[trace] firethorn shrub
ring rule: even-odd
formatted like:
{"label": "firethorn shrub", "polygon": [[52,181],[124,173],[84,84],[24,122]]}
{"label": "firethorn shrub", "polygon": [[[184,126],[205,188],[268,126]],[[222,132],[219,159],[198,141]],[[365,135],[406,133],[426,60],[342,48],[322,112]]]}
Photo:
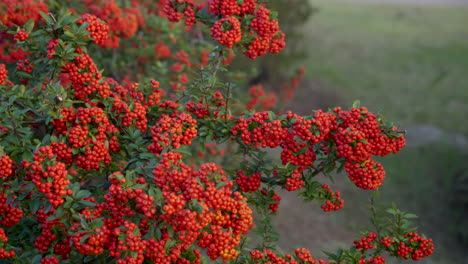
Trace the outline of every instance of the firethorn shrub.
{"label": "firethorn shrub", "polygon": [[[434,243],[410,228],[409,219],[415,216],[401,212],[394,207],[386,210],[374,205],[376,191],[371,200],[371,216],[376,229],[364,232],[351,248],[328,254],[328,260],[318,259],[302,247],[291,254],[282,254],[275,244],[276,236],[270,222],[274,215],[280,213],[278,187],[297,193],[302,199],[319,201],[324,212],[337,211],[345,206],[341,193],[315,179],[344,169],[351,182],[360,189],[376,190],[383,184],[386,174],[382,165],[374,159],[398,152],[405,146],[404,132],[358,104],[349,109],[316,110],[306,117],[280,109],[280,103],[290,99],[304,72],[302,67],[278,96],[261,85],[252,86],[247,94],[242,92],[241,82],[221,77],[218,73],[225,72],[232,57],[238,55],[253,59],[271,53],[279,53],[287,44],[275,13],[263,2],[253,0],[205,1],[180,0],[142,1],[76,1],[9,0],[0,2],[0,254],[1,263],[211,263],[216,261],[230,263],[385,263],[388,257],[418,260],[433,254]],[[278,159],[270,158],[268,148],[280,151]],[[253,219],[254,211],[261,219]]]}

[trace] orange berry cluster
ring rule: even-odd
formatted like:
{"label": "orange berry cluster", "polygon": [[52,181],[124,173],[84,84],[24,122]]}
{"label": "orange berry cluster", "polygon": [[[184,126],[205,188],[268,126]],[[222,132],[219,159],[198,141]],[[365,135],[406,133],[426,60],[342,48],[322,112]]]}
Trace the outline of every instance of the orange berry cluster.
{"label": "orange berry cluster", "polygon": [[109,26],[107,25],[98,18],[96,16],[89,14],[83,14],[82,16],[81,14],[81,19],[77,21],[77,24],[80,25],[84,23],[88,23],[89,24],[86,29],[91,34],[87,36],[93,38],[95,44],[103,46],[105,42],[109,37]]}
{"label": "orange berry cluster", "polygon": [[[270,10],[259,4],[254,0],[208,0],[208,13],[214,17],[214,21],[202,21],[211,26],[211,38],[230,49],[234,47],[235,44],[240,43],[246,51],[243,54],[252,59],[269,53],[279,53],[285,46],[285,34],[280,30],[278,22]],[[196,23],[196,13],[202,8],[194,3],[193,0],[169,0],[165,2],[164,11],[170,21],[177,22],[181,20],[185,17],[185,24],[191,26]]]}
{"label": "orange berry cluster", "polygon": [[321,205],[321,208],[326,212],[334,211],[342,209],[344,205],[344,201],[340,198],[341,196],[339,191],[337,191],[333,193],[330,187],[330,186],[324,184],[323,183],[322,188],[325,192],[326,201],[325,204]]}
{"label": "orange berry cluster", "polygon": [[278,22],[276,19],[271,19],[271,11],[265,7],[261,6],[255,13],[255,17],[250,24],[251,30],[248,34],[255,36],[255,37],[251,44],[247,46],[247,50],[244,54],[249,58],[254,59],[259,56],[267,54],[267,52],[274,53],[278,53],[286,46],[285,39],[285,34],[280,30]]}
{"label": "orange berry cluster", "polygon": [[[117,138],[112,135],[118,132],[117,128],[111,124],[107,116],[104,112],[102,108],[96,107],[85,108],[83,107],[76,109],[72,108],[62,108],[61,111],[62,118],[53,120],[52,123],[59,134],[66,136],[66,144],[53,144],[53,149],[58,159],[66,162],[75,161],[76,165],[88,171],[95,169],[98,170],[104,165],[108,165],[112,159],[109,152],[117,152],[119,148]],[[81,155],[78,154],[71,156],[72,149],[78,149]]]}
{"label": "orange berry cluster", "polygon": [[285,264],[301,264],[305,263],[312,264],[328,264],[331,262],[326,262],[321,259],[316,259],[312,257],[311,252],[304,248],[299,248],[295,250],[295,255],[287,254],[283,257],[278,256],[277,254],[270,250],[256,250],[250,251],[251,258],[254,263]]}
{"label": "orange berry cluster", "polygon": [[103,39],[104,43],[100,45],[104,47],[115,48],[119,47],[121,38],[127,39],[135,35],[139,27],[140,26],[144,26],[144,21],[140,12],[137,6],[131,7],[120,8],[115,1],[91,1],[87,6],[88,12],[96,16],[106,23],[109,29],[109,38]]}
{"label": "orange berry cluster", "polygon": [[176,149],[180,148],[182,144],[183,145],[191,145],[192,139],[197,136],[197,129],[196,127],[197,121],[191,117],[191,115],[184,112],[181,113],[175,112],[171,115],[163,114],[155,125],[151,128],[151,132],[153,137],[153,143],[148,146],[148,150],[158,155],[166,148],[170,147]]}
{"label": "orange berry cluster", "polygon": [[98,69],[94,62],[88,54],[84,53],[82,49],[78,47],[75,52],[79,54],[79,56],[75,57],[74,61],[66,64],[62,69],[62,74],[68,74],[71,82],[71,87],[74,91],[75,97],[78,99],[83,99],[87,97],[87,96],[96,92],[103,98],[109,97],[110,93],[110,88],[108,83],[104,82],[102,74]]}
{"label": "orange berry cluster", "polygon": [[56,162],[55,155],[51,146],[45,146],[39,148],[34,155],[32,164],[26,161],[22,163],[23,167],[31,169],[26,174],[27,178],[33,182],[36,186],[38,191],[45,194],[48,199],[50,204],[55,208],[61,205],[64,201],[63,197],[71,194],[72,190],[66,190],[71,181],[67,177],[68,173],[65,164],[61,162]]}
{"label": "orange berry cluster", "polygon": [[[197,249],[193,249],[193,245],[206,249],[207,255],[214,260],[220,258],[225,261],[236,258],[238,254],[237,247],[241,241],[241,236],[245,235],[253,226],[252,212],[247,204],[247,200],[239,193],[232,190],[234,183],[228,180],[223,170],[215,164],[202,164],[198,171],[181,162],[182,154],[174,152],[162,153],[160,162],[153,167],[154,182],[162,193],[162,198],[158,199],[153,195],[149,195],[152,184],[146,182],[145,178],[138,178],[129,181],[122,173],[118,172],[110,176],[111,185],[102,203],[98,203],[94,208],[89,208],[82,212],[89,220],[101,218],[103,225],[93,230],[85,229],[77,222],[69,231],[73,231],[69,242],[83,255],[98,255],[108,251],[110,256],[117,258],[117,263],[142,263],[145,259],[154,263],[200,263],[202,253]],[[49,241],[55,240],[54,233],[46,232],[42,244],[52,245]],[[158,222],[159,237],[145,236],[153,227]],[[189,251],[194,259],[189,260],[184,257]],[[129,219],[138,219],[137,223]]]}
{"label": "orange berry cluster", "polygon": [[339,120],[342,122],[333,136],[333,138],[337,146],[337,156],[347,159],[346,160],[345,168],[348,173],[350,179],[355,183],[357,187],[364,189],[375,189],[381,186],[385,177],[385,171],[380,163],[375,162],[370,155],[386,156],[390,153],[395,153],[401,150],[405,145],[405,137],[396,133],[397,127],[385,128],[377,116],[371,113],[364,107],[359,108],[354,108],[350,111],[342,111],[338,108],[336,112],[339,116]]}
{"label": "orange berry cluster", "polygon": [[345,160],[345,167],[350,179],[361,189],[375,189],[381,185],[385,177],[385,172],[382,166],[371,159],[371,155],[377,155],[384,156],[390,153],[397,153],[405,144],[405,137],[396,132],[396,127],[387,128],[383,122],[365,108],[353,108],[349,111],[344,111],[337,107],[331,112],[325,113],[320,110],[316,111],[313,118],[300,116],[289,112],[284,116],[277,119],[271,119],[268,112],[258,112],[247,118],[238,118],[237,123],[231,129],[232,136],[238,139],[244,144],[252,148],[265,147],[273,148],[282,147],[281,158],[283,164],[289,164],[297,166],[296,171],[289,175],[288,189],[295,190],[302,187],[301,174],[305,169],[313,167],[316,160],[316,147],[320,147],[319,153],[327,155],[334,155]]}
{"label": "orange berry cluster", "polygon": [[181,231],[177,238],[184,244],[189,245],[195,242],[199,247],[207,249],[207,255],[213,260],[221,258],[225,261],[236,258],[238,253],[236,247],[241,243],[241,236],[247,233],[252,227],[253,222],[251,209],[247,206],[246,199],[240,193],[232,191],[234,182],[228,180],[223,170],[215,164],[202,164],[197,172],[180,161],[182,157],[180,153],[169,152],[162,154],[163,159],[153,169],[154,180],[162,190],[165,201],[163,208],[164,214],[159,216],[172,226],[175,231]]}
{"label": "orange berry cluster", "polygon": [[147,110],[149,106],[161,103],[160,102],[161,90],[156,88],[149,97],[148,102],[146,101],[143,93],[138,90],[138,84],[133,84],[125,86],[120,84],[112,79],[109,78],[105,80],[111,88],[112,93],[109,97],[113,98],[112,104],[113,106],[111,110],[113,113],[115,118],[120,121],[124,127],[134,126],[142,132],[146,131],[147,127]]}

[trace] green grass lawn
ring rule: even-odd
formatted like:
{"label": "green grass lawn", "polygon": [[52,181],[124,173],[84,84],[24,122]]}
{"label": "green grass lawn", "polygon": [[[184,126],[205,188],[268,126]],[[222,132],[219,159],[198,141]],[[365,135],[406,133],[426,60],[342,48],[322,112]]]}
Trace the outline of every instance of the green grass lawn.
{"label": "green grass lawn", "polygon": [[449,130],[468,134],[468,127],[466,123],[468,115],[468,8],[452,7],[431,7],[399,5],[386,5],[327,2],[328,1],[313,1],[314,5],[319,8],[319,12],[315,14],[306,26],[306,34],[307,44],[310,48],[307,66],[309,77],[319,81],[327,88],[343,95],[343,102],[351,104],[353,100],[358,99],[373,111],[382,113],[389,119],[403,125],[419,123],[430,124]]}
{"label": "green grass lawn", "polygon": [[[404,127],[415,124],[429,124],[448,131],[468,134],[468,7],[431,7],[404,5],[329,2],[321,0],[312,2],[319,10],[306,26],[306,44],[310,49],[306,65],[309,78],[319,81],[324,88],[341,95],[342,104],[349,106],[356,98],[365,106]],[[457,226],[452,219],[456,213],[450,207],[454,175],[468,172],[468,152],[444,141],[419,147],[407,147],[401,153],[380,159],[387,171],[387,179],[382,189],[384,200],[396,202],[403,209],[419,214],[421,218],[418,223],[422,232],[434,238],[436,245],[436,255],[423,263],[466,263],[467,256],[454,237],[461,228],[466,230],[466,226]],[[358,211],[345,212],[345,222],[362,221]],[[350,202],[363,199],[348,193]]]}

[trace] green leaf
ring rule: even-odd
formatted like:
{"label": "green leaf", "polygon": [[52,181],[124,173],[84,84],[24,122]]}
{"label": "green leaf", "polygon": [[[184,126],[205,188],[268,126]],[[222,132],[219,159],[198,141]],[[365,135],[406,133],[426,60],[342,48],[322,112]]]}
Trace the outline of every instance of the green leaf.
{"label": "green leaf", "polygon": [[180,149],[175,149],[172,151],[188,155],[189,156],[193,155],[192,154],[190,151],[184,148],[178,148]]}
{"label": "green leaf", "polygon": [[36,22],[32,19],[31,19],[27,21],[24,25],[25,32],[29,34],[31,33],[34,27],[35,23]]}
{"label": "green leaf", "polygon": [[360,101],[359,100],[355,100],[353,103],[352,107],[355,108],[359,108],[360,106]]}
{"label": "green leaf", "polygon": [[49,15],[41,11],[40,10],[40,14],[47,23],[48,24],[53,24],[54,21],[53,20]]}
{"label": "green leaf", "polygon": [[64,214],[64,208],[61,206],[57,208],[55,213],[47,218],[48,221],[50,221],[61,218]]}
{"label": "green leaf", "polygon": [[417,218],[419,217],[415,214],[409,213],[408,214],[404,214],[404,218],[410,219],[413,218]]}
{"label": "green leaf", "polygon": [[16,99],[17,98],[16,95],[14,95],[10,97],[8,102],[9,102],[10,105],[12,105]]}
{"label": "green leaf", "polygon": [[86,207],[92,207],[96,205],[96,204],[90,201],[84,200],[82,200],[78,202],[80,204]]}
{"label": "green leaf", "polygon": [[135,237],[139,235],[137,234],[140,234],[140,230],[138,227],[136,228],[132,231],[132,233]]}
{"label": "green leaf", "polygon": [[228,183],[225,182],[220,182],[216,185],[216,189],[219,189],[223,187]]}

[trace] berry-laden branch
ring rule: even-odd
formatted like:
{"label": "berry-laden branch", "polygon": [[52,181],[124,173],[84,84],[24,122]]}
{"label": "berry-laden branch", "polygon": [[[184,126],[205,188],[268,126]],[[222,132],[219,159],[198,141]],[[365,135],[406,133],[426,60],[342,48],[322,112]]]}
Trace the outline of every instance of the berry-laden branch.
{"label": "berry-laden branch", "polygon": [[[433,242],[409,228],[409,221],[414,215],[401,212],[395,207],[385,211],[371,202],[371,220],[376,230],[365,231],[350,249],[328,254],[328,260],[317,259],[305,248],[296,249],[293,254],[283,254],[276,244],[279,235],[271,224],[275,215],[281,213],[279,188],[294,192],[307,201],[318,201],[325,212],[339,210],[345,205],[340,192],[321,182],[320,175],[333,175],[342,170],[359,189],[374,190],[382,186],[387,173],[375,157],[399,152],[405,145],[405,133],[363,107],[356,105],[347,110],[338,107],[327,111],[317,110],[305,117],[286,110],[277,115],[267,109],[280,109],[277,95],[261,85],[252,86],[248,93],[243,78],[248,69],[241,69],[239,74],[226,67],[237,53],[252,59],[271,53],[279,53],[285,46],[285,35],[280,29],[276,13],[269,10],[266,3],[253,0],[202,1],[180,0],[143,1],[86,1],[86,5],[75,5],[73,1],[56,1],[52,4],[41,0],[5,0],[0,3],[0,21],[5,31],[0,32],[0,71],[0,118],[0,142],[0,258],[8,262],[52,264],[65,263],[132,263],[199,264],[216,262],[233,263],[349,263],[370,264],[385,263],[384,256],[416,260],[432,255],[434,248]],[[284,90],[288,100],[305,71],[301,69]],[[259,242],[253,249],[248,241]],[[260,220],[254,219],[254,210]]]}

